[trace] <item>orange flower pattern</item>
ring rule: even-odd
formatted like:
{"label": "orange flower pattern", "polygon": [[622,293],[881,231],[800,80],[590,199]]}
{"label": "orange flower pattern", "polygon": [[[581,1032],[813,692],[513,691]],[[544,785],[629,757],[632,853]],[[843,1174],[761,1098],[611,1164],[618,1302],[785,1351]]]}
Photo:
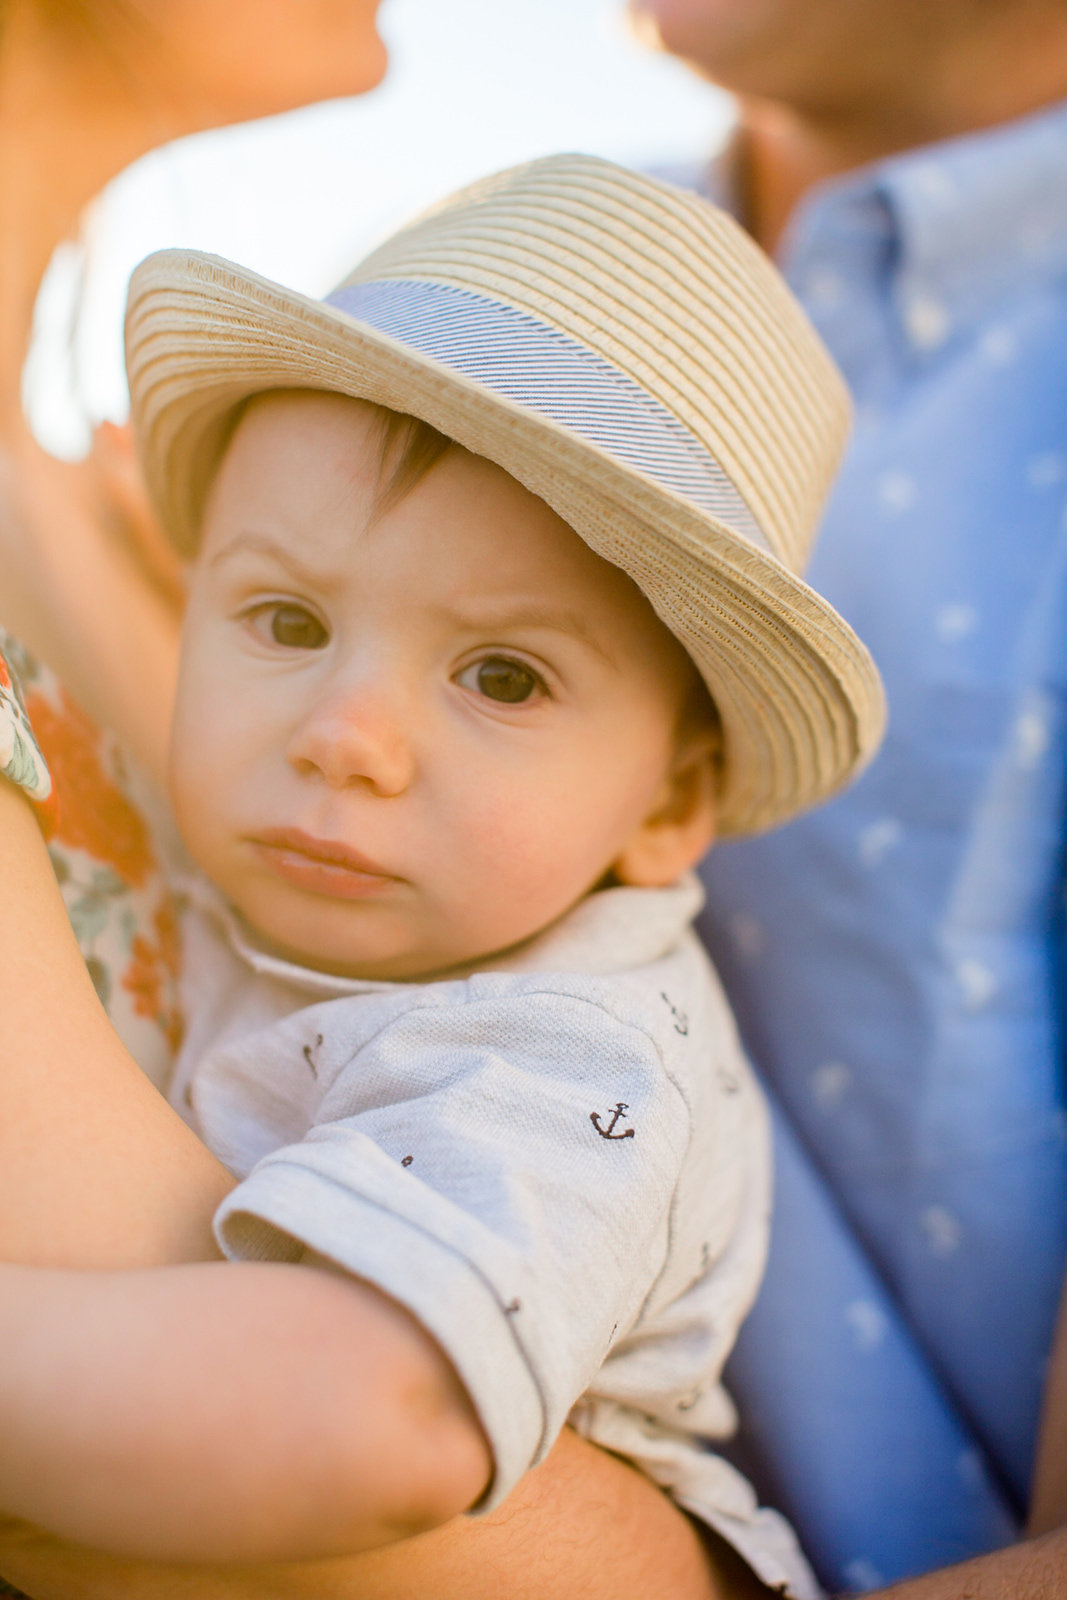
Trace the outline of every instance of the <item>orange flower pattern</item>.
{"label": "orange flower pattern", "polygon": [[135,1014],[156,1022],[162,1028],[172,1055],[176,1055],[182,1039],[183,1023],[180,1011],[173,1000],[179,974],[180,950],[179,928],[172,899],[168,895],[158,905],[153,918],[154,940],[142,933],[135,934],[131,945],[131,961],[122,976],[121,983],[131,996]]}
{"label": "orange flower pattern", "polygon": [[58,702],[40,689],[28,689],[25,694],[26,711],[60,802],[54,819],[45,823],[44,834],[73,850],[80,850],[109,865],[127,885],[141,887],[156,868],[147,825],[113,776],[121,771],[119,751],[110,752],[110,774],[105,765],[100,731],[57,684]]}
{"label": "orange flower pattern", "polygon": [[38,815],[71,920],[97,992],[129,1050],[156,1084],[164,1085],[182,1031],[177,989],[180,961],[179,934],[174,902],[157,862],[148,825],[131,794],[122,754],[116,742],[100,732],[51,674],[0,629],[0,773],[20,783],[36,801],[47,795],[49,773],[53,796],[37,806]]}

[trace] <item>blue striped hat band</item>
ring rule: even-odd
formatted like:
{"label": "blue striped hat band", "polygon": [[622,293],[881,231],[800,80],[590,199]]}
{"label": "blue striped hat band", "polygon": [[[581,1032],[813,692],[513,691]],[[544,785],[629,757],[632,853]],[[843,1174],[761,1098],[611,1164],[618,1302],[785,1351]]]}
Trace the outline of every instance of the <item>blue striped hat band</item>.
{"label": "blue striped hat band", "polygon": [[406,279],[351,284],[328,296],[326,303],[439,362],[502,397],[559,424],[671,492],[685,498],[770,555],[774,553],[746,502],[721,466],[679,419],[612,363],[529,313],[452,285]]}

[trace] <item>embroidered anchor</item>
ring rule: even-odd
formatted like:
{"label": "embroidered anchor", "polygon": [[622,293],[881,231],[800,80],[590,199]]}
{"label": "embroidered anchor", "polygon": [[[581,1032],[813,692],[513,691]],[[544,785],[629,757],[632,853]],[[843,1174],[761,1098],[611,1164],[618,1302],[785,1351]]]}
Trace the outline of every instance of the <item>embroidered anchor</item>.
{"label": "embroidered anchor", "polygon": [[629,1128],[620,1134],[613,1131],[618,1122],[628,1110],[628,1103],[618,1102],[611,1114],[611,1120],[606,1130],[601,1125],[599,1116],[597,1112],[590,1113],[590,1119],[601,1138],[617,1140],[635,1137],[635,1129]]}
{"label": "embroidered anchor", "polygon": [[317,1065],[313,1055],[313,1050],[318,1051],[321,1047],[323,1043],[323,1036],[319,1032],[316,1036],[315,1044],[313,1048],[305,1044],[303,1047],[303,1055],[311,1072],[313,1077],[317,1079]]}

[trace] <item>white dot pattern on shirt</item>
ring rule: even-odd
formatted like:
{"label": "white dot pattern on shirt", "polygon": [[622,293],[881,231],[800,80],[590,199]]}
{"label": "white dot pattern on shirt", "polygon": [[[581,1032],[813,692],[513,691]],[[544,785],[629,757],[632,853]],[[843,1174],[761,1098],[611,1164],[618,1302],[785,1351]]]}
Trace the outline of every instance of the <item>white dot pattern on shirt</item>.
{"label": "white dot pattern on shirt", "polygon": [[731,935],[738,950],[747,957],[754,959],[762,955],[766,947],[766,933],[762,924],[753,916],[743,911],[734,915],[730,924]]}
{"label": "white dot pattern on shirt", "polygon": [[853,1078],[852,1070],[843,1062],[830,1060],[819,1065],[812,1074],[812,1085],[814,1096],[819,1104],[828,1108],[837,1104],[850,1086]]}
{"label": "white dot pattern on shirt", "polygon": [[917,348],[925,350],[934,349],[944,343],[950,331],[950,320],[948,312],[941,302],[927,295],[917,294],[907,304],[904,311],[904,323],[911,342]]}
{"label": "white dot pattern on shirt", "polygon": [[965,959],[956,966],[956,978],[962,992],[964,1007],[970,1011],[979,1011],[990,1001],[997,991],[998,983],[996,975],[988,966],[974,959]]}
{"label": "white dot pattern on shirt", "polygon": [[814,307],[831,310],[839,305],[843,296],[844,283],[840,273],[828,267],[818,266],[811,269],[804,280],[804,296],[806,301]]}
{"label": "white dot pattern on shirt", "polygon": [[916,503],[917,493],[914,479],[907,474],[897,471],[889,471],[880,475],[876,482],[876,493],[879,504],[886,512],[899,513],[909,509]]}
{"label": "white dot pattern on shirt", "polygon": [[1004,367],[1010,365],[1018,356],[1018,344],[1015,334],[1007,328],[993,327],[984,333],[979,343],[980,354],[987,364],[996,367]]}
{"label": "white dot pattern on shirt", "polygon": [[856,1591],[864,1591],[883,1587],[885,1582],[882,1572],[868,1557],[858,1557],[848,1561],[843,1569],[846,1580],[850,1588]]}
{"label": "white dot pattern on shirt", "polygon": [[1060,483],[1067,475],[1067,459],[1059,452],[1046,452],[1030,458],[1026,465],[1026,478],[1029,485],[1036,489],[1052,487]]}
{"label": "white dot pattern on shirt", "polygon": [[935,615],[935,629],[939,639],[949,643],[958,641],[973,632],[978,625],[979,615],[974,606],[964,602],[954,602],[942,606]]}
{"label": "white dot pattern on shirt", "polygon": [[1049,749],[1051,735],[1047,717],[1038,710],[1029,710],[1022,713],[1017,720],[1014,731],[1016,756],[1019,766],[1024,770],[1034,770]]}
{"label": "white dot pattern on shirt", "polygon": [[946,1258],[952,1255],[960,1246],[963,1230],[959,1219],[945,1207],[934,1205],[925,1209],[920,1220],[931,1253],[940,1258]]}
{"label": "white dot pattern on shirt", "polygon": [[932,160],[913,167],[912,179],[920,191],[930,200],[945,200],[954,194],[956,186],[948,172],[939,164]]}
{"label": "white dot pattern on shirt", "polygon": [[885,1338],[888,1326],[886,1317],[882,1310],[872,1301],[861,1299],[850,1302],[845,1309],[845,1319],[854,1334],[856,1344],[861,1350],[872,1351],[880,1347]]}
{"label": "white dot pattern on shirt", "polygon": [[899,843],[903,835],[903,829],[899,821],[891,817],[879,819],[865,827],[861,832],[859,838],[859,849],[860,857],[864,864],[871,867],[877,866],[892,849]]}

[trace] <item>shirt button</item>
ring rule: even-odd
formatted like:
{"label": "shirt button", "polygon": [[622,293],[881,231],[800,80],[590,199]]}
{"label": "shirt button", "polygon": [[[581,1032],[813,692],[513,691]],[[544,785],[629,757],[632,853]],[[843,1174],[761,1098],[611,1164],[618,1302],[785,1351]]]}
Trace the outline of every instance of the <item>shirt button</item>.
{"label": "shirt button", "polygon": [[942,344],[948,335],[950,325],[948,313],[940,302],[930,297],[916,296],[907,303],[904,312],[905,327],[912,344],[921,349],[932,349]]}

